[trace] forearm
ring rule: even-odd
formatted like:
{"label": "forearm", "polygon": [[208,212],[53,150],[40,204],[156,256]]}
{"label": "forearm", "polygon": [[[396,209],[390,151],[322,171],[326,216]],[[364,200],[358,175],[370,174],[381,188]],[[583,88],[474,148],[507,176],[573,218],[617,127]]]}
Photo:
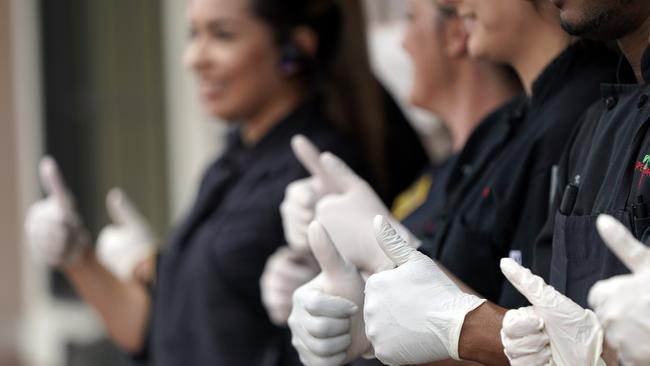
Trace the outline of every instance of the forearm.
{"label": "forearm", "polygon": [[92,249],[86,249],[81,260],[65,269],[65,272],[77,291],[84,300],[96,309],[102,318],[108,332],[115,342],[128,352],[139,352],[143,346],[145,330],[148,324],[150,307],[150,300],[147,292],[141,283],[134,281],[127,283],[120,281],[114,275],[98,262]]}

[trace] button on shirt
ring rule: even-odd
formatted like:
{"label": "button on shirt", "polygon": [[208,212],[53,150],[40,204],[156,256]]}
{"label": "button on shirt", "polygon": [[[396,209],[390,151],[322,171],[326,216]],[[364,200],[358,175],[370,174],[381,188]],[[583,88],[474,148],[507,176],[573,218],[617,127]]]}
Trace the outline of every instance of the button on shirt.
{"label": "button on shirt", "polygon": [[[605,213],[614,216],[634,232],[638,239],[647,242],[650,220],[644,212],[634,207],[640,203],[645,206],[650,200],[650,109],[647,102],[650,95],[650,86],[630,83],[602,85],[602,100],[595,104],[585,116],[583,126],[574,139],[560,166],[560,180],[562,188],[572,182],[577,186],[577,195],[564,194],[558,201],[556,207],[560,207],[548,221],[545,229],[537,240],[536,249],[539,253],[552,253],[550,261],[538,260],[535,267],[539,272],[550,271],[550,284],[582,306],[587,306],[587,294],[592,285],[598,280],[628,272],[624,266],[603,243],[595,228],[595,222],[599,214]],[[650,62],[645,62],[642,66],[645,74],[650,73]],[[633,81],[628,67],[627,80]],[[650,49],[645,54],[650,55]]]}
{"label": "button on shirt", "polygon": [[449,213],[444,223],[444,230],[437,232],[434,244],[436,250],[435,257],[446,267],[464,282],[489,300],[507,306],[525,303],[523,297],[506,284],[499,268],[499,258],[510,256],[521,261],[526,265],[532,264],[533,241],[546,221],[550,207],[550,187],[552,167],[560,160],[561,153],[584,112],[599,96],[598,90],[600,83],[615,80],[618,55],[598,43],[581,41],[571,46],[555,59],[542,73],[533,86],[532,94],[518,124],[513,125],[512,134],[506,145],[495,156],[474,168],[483,171],[465,189],[454,193],[449,203]]}

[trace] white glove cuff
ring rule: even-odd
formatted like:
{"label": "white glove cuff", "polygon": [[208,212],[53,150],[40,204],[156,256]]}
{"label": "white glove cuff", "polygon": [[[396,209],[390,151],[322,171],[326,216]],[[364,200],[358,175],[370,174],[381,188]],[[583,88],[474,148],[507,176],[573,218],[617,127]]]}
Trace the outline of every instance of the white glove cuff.
{"label": "white glove cuff", "polygon": [[453,333],[451,336],[449,344],[450,348],[448,349],[449,355],[453,360],[460,361],[459,351],[458,353],[460,334],[467,314],[471,312],[479,307],[488,301],[485,299],[481,299],[473,295],[465,294],[466,301],[468,305],[464,312],[461,319],[457,322],[458,326],[453,328]]}

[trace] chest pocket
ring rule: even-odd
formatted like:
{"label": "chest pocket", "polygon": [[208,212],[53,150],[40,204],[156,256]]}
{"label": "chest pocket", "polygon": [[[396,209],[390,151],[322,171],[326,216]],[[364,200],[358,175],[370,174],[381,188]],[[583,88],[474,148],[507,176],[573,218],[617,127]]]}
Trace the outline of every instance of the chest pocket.
{"label": "chest pocket", "polygon": [[[624,265],[606,248],[596,229],[596,223],[597,215],[581,216],[565,216],[558,212],[555,217],[555,224],[552,253],[550,280],[551,285],[581,305],[586,308],[588,292],[595,282],[601,279],[628,272]],[[626,210],[620,210],[610,214],[629,228],[631,227],[631,213]]]}
{"label": "chest pocket", "polygon": [[496,302],[499,298],[503,277],[498,265],[498,260],[508,254],[493,244],[490,232],[472,229],[460,215],[450,226],[444,245],[440,250],[439,260],[445,267],[465,283],[490,301]]}

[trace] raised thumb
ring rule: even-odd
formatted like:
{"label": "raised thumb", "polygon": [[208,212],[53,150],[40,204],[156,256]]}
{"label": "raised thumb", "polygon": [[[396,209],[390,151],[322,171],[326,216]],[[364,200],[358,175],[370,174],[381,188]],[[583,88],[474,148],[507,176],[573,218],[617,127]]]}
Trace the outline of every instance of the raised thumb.
{"label": "raised thumb", "polygon": [[600,215],[597,220],[596,225],[600,235],[605,243],[611,250],[632,272],[636,272],[650,268],[650,249],[637,240],[624,225],[611,216],[607,215]]}
{"label": "raised thumb", "polygon": [[47,195],[54,197],[61,205],[70,205],[70,197],[66,186],[62,178],[56,161],[51,156],[45,156],[40,160],[39,169],[41,183]]}
{"label": "raised thumb", "polygon": [[321,153],[320,160],[323,171],[323,178],[331,185],[332,189],[341,193],[345,192],[361,180],[358,175],[337,156],[329,152]]}
{"label": "raised thumb", "polygon": [[395,265],[400,266],[416,258],[420,253],[401,237],[386,218],[378,214],[374,219],[374,224],[376,239],[379,245],[388,257]]}
{"label": "raised thumb", "polygon": [[527,298],[530,303],[535,306],[548,306],[554,292],[556,292],[555,289],[547,285],[541,277],[535,275],[528,269],[523,267],[510,258],[502,258],[500,264],[501,269],[506,278],[523,296]]}
{"label": "raised thumb", "polygon": [[312,176],[318,176],[322,175],[322,169],[320,161],[320,151],[311,141],[304,136],[299,134],[294,136],[291,141],[291,146],[294,154],[298,160]]}
{"label": "raised thumb", "polygon": [[133,204],[123,191],[121,188],[113,188],[108,193],[106,199],[106,204],[108,213],[112,221],[117,224],[128,225],[141,225],[143,220],[140,214]]}
{"label": "raised thumb", "polygon": [[320,222],[314,221],[308,226],[308,238],[313,253],[321,268],[323,274],[333,280],[341,274],[345,272],[347,264],[345,260],[340,254],[329,234]]}

